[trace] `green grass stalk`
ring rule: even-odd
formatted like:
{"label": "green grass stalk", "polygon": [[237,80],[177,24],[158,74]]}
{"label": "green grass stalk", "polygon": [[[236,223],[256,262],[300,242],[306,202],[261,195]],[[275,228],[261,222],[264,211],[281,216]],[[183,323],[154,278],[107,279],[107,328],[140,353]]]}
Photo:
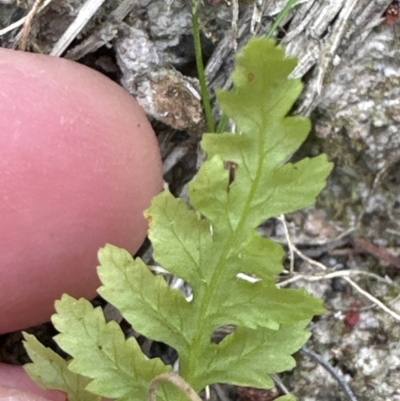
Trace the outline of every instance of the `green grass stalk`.
{"label": "green grass stalk", "polygon": [[290,11],[296,4],[297,0],[289,0],[286,5],[281,11],[278,15],[276,19],[266,36],[266,38],[271,38],[275,31],[279,26],[282,21]]}

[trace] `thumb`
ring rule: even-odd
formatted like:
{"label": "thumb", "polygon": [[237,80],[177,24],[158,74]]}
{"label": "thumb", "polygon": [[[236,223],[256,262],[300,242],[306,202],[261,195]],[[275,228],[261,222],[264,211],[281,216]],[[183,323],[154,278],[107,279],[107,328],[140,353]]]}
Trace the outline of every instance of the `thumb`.
{"label": "thumb", "polygon": [[41,396],[31,393],[24,392],[14,389],[4,387],[0,387],[0,401],[50,401],[49,399],[41,397]]}
{"label": "thumb", "polygon": [[28,375],[21,366],[14,366],[0,363],[0,401],[43,401],[47,400],[56,401],[65,401],[66,398],[64,393],[60,391],[50,390],[45,390],[39,387]]}

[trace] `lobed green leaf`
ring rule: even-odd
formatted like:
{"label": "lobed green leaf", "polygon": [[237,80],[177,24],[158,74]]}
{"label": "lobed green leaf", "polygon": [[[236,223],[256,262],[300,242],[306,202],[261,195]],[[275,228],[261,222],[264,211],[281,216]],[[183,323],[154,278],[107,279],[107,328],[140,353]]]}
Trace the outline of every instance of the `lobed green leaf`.
{"label": "lobed green leaf", "polygon": [[107,246],[99,251],[99,258],[101,265],[98,270],[103,286],[99,288],[98,293],[119,309],[127,321],[143,334],[156,340],[168,343],[178,350],[185,350],[188,345],[189,339],[187,334],[191,332],[192,322],[187,318],[190,314],[190,306],[181,292],[177,290],[171,290],[164,279],[160,276],[154,276],[141,259],[134,260],[130,254],[124,250],[111,245]]}
{"label": "lobed green leaf", "polygon": [[254,330],[243,327],[238,327],[235,332],[229,335],[219,344],[209,344],[207,351],[204,355],[197,367],[197,377],[204,387],[207,383],[214,382],[229,383],[241,386],[250,386],[260,388],[269,388],[275,385],[269,374],[280,372],[295,367],[295,361],[291,355],[299,349],[310,337],[310,333],[304,329],[304,322],[300,324],[283,326],[276,330],[271,330],[266,328]]}
{"label": "lobed green leaf", "polygon": [[[283,50],[270,41],[255,38],[243,51],[234,74],[235,91],[230,92],[222,91],[218,93],[218,99],[225,113],[235,121],[239,130],[237,134],[206,134],[201,144],[210,156],[188,187],[192,209],[181,200],[176,199],[167,191],[155,198],[146,213],[150,225],[149,236],[153,245],[155,259],[171,273],[185,280],[193,289],[193,299],[188,303],[180,293],[170,289],[162,278],[149,273],[140,261],[110,263],[111,254],[117,252],[109,246],[100,251],[102,287],[101,294],[121,310],[138,331],[149,337],[168,343],[178,350],[180,358],[180,373],[197,391],[211,383],[222,380],[228,382],[245,384],[253,376],[252,384],[263,387],[273,385],[266,373],[292,368],[293,364],[290,354],[299,349],[309,336],[303,327],[314,315],[323,312],[322,302],[302,290],[278,289],[274,283],[275,275],[282,270],[283,251],[281,247],[262,237],[256,231],[258,225],[267,218],[296,210],[312,203],[324,185],[332,166],[324,156],[311,159],[307,158],[293,164],[286,162],[305,139],[310,128],[309,120],[301,117],[286,117],[302,89],[301,81],[288,79],[296,60],[285,58]],[[219,327],[228,324],[237,326],[236,332],[220,344],[211,344],[212,335]],[[237,373],[231,367],[243,360],[244,355],[257,366],[245,365],[249,374]],[[241,273],[253,275],[257,281],[253,284],[236,277]],[[253,341],[254,348],[249,352],[242,333],[248,335],[249,344]],[[113,280],[117,269],[121,278]],[[267,355],[272,352],[274,363]],[[231,166],[231,178],[226,164]]]}
{"label": "lobed green leaf", "polygon": [[133,337],[126,339],[119,325],[113,321],[106,323],[102,310],[98,307],[94,309],[89,301],[82,299],[77,300],[67,295],[63,295],[61,300],[56,301],[57,314],[52,317],[53,324],[60,333],[54,338],[59,346],[74,358],[68,365],[69,370],[92,379],[86,388],[93,393],[103,396],[117,399],[123,401],[146,398],[148,386],[152,379],[157,375],[172,370],[156,358],[151,360],[146,357]]}
{"label": "lobed green leaf", "polygon": [[101,397],[88,391],[85,389],[91,380],[86,377],[82,376],[69,370],[69,362],[65,361],[62,357],[49,348],[42,345],[34,336],[24,332],[23,335],[25,348],[32,362],[24,365],[25,370],[42,388],[49,389],[59,390],[66,393],[69,401],[100,401]]}

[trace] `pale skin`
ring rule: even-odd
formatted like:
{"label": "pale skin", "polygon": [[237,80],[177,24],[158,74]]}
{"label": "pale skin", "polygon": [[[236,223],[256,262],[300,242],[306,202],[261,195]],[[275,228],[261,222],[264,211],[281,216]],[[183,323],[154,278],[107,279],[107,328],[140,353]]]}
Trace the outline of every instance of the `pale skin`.
{"label": "pale skin", "polygon": [[9,400],[10,401],[41,401],[45,400],[58,401],[64,401],[66,398],[63,392],[57,391],[53,391],[43,390],[32,381],[25,372],[22,367],[16,366],[12,366],[4,364],[0,364],[0,400],[3,401]]}
{"label": "pale skin", "polygon": [[[161,161],[156,139],[146,116],[134,100],[120,87],[98,73],[71,62],[54,58],[0,49],[0,146],[2,154],[0,167],[0,334],[23,329],[47,321],[54,312],[53,302],[65,292],[77,297],[93,298],[99,285],[96,271],[97,250],[108,242],[135,252],[141,244],[146,234],[147,224],[142,211],[149,206],[152,197],[162,189]],[[0,400],[27,401],[62,400],[66,397],[61,392],[41,390],[21,368],[0,364]]]}

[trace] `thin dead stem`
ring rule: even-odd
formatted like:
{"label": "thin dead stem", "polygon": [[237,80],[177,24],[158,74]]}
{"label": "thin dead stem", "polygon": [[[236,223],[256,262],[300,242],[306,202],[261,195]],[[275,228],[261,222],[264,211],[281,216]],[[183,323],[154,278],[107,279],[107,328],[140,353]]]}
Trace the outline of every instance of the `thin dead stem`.
{"label": "thin dead stem", "polygon": [[176,373],[171,372],[167,373],[164,373],[157,376],[151,381],[148,390],[148,401],[157,401],[156,394],[157,386],[162,382],[166,381],[171,383],[181,390],[191,401],[203,401],[200,397],[192,387],[180,376]]}
{"label": "thin dead stem", "polygon": [[43,0],[36,0],[28,14],[26,16],[21,32],[21,38],[20,42],[19,47],[20,50],[24,51],[26,50],[32,25],[32,23],[34,16],[38,13],[39,9],[43,2]]}
{"label": "thin dead stem", "polygon": [[352,280],[348,277],[344,277],[342,278],[346,281],[355,289],[361,294],[363,295],[383,310],[389,314],[394,318],[399,321],[400,321],[400,315],[395,312],[389,308],[383,303],[366,291],[359,286]]}
{"label": "thin dead stem", "polygon": [[232,46],[235,52],[237,49],[237,45],[238,25],[237,25],[239,18],[239,1],[237,0],[233,0],[232,9],[232,24],[231,22],[232,38],[233,42]]}
{"label": "thin dead stem", "polygon": [[271,374],[270,376],[274,381],[277,387],[281,390],[283,394],[290,394],[290,392],[286,387],[283,382],[277,374]]}
{"label": "thin dead stem", "polygon": [[300,352],[314,359],[329,372],[342,388],[346,394],[348,399],[351,401],[357,401],[356,397],[344,379],[342,373],[336,369],[327,361],[321,356],[306,347],[303,347]]}
{"label": "thin dead stem", "polygon": [[293,243],[291,240],[288,227],[285,216],[283,214],[279,216],[279,220],[280,220],[283,226],[286,239],[288,245],[289,253],[290,268],[289,269],[290,274],[294,274],[294,250]]}
{"label": "thin dead stem", "polygon": [[[384,311],[389,314],[398,321],[400,321],[400,315],[389,308],[385,304],[363,289],[350,278],[349,275],[354,274],[360,274],[360,271],[339,271],[330,273],[322,275],[305,275],[295,274],[290,278],[277,284],[280,288],[301,279],[309,281],[314,281],[338,277],[342,278],[347,282],[358,292]],[[295,253],[302,259],[312,266],[316,266],[326,272],[327,267],[321,263],[313,260],[309,258],[300,251],[296,247],[291,239],[282,217],[280,219],[284,225],[285,233],[287,240],[289,251],[289,256],[292,267],[292,265]],[[366,275],[374,276],[373,274],[367,273],[365,272]]]}

